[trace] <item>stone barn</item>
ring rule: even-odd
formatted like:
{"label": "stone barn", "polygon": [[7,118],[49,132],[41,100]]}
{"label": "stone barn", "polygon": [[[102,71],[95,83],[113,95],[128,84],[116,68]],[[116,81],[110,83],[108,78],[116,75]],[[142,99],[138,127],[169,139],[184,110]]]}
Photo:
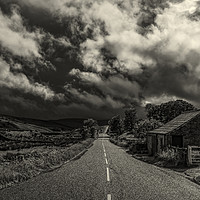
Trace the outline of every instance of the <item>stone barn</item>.
{"label": "stone barn", "polygon": [[173,147],[182,147],[187,148],[188,145],[196,146],[200,146],[200,111],[198,110],[199,111],[194,111],[186,112],[178,116],[161,127],[147,133],[147,146],[149,155],[155,155],[155,154],[160,152],[163,148],[172,146]]}

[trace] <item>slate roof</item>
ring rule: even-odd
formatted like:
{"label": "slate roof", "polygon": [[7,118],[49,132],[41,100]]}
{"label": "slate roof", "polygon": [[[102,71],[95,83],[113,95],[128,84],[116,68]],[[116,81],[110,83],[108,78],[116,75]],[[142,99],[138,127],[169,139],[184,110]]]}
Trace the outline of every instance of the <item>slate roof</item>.
{"label": "slate roof", "polygon": [[191,112],[186,112],[182,114],[181,114],[172,120],[165,124],[161,127],[153,130],[147,133],[151,134],[153,133],[156,134],[167,134],[177,129],[187,123],[194,118],[200,114],[200,111],[189,111]]}

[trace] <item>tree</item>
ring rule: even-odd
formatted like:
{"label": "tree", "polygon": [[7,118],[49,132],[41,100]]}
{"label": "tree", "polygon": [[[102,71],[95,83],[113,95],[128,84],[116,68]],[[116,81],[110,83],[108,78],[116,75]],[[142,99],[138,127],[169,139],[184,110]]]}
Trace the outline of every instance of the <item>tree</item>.
{"label": "tree", "polygon": [[148,132],[157,128],[158,128],[164,124],[159,121],[154,119],[140,119],[142,120],[138,120],[134,127],[136,134],[135,136],[138,137],[145,137],[147,132]]}
{"label": "tree", "polygon": [[185,101],[181,100],[177,100],[175,101],[170,101],[166,103],[163,103],[159,105],[149,104],[146,105],[147,116],[149,119],[152,118],[158,120],[163,123],[166,123],[176,117],[182,113],[186,111],[196,110],[196,108],[191,104]]}
{"label": "tree", "polygon": [[121,115],[116,115],[118,116],[114,116],[111,120],[110,119],[108,123],[110,128],[110,131],[116,134],[117,135],[121,135],[123,131],[123,122],[120,116]]}
{"label": "tree", "polygon": [[137,120],[136,111],[137,110],[133,107],[127,110],[125,110],[124,125],[125,130],[130,131],[132,131],[134,128],[134,126]]}
{"label": "tree", "polygon": [[83,129],[82,134],[83,138],[86,138],[87,136],[92,137],[96,136],[95,135],[95,133],[97,129],[98,124],[96,120],[89,118],[91,119],[88,119],[83,121]]}
{"label": "tree", "polygon": [[98,124],[96,120],[89,118],[91,119],[84,120],[83,122],[84,126],[89,127],[87,128],[91,127],[99,125]]}

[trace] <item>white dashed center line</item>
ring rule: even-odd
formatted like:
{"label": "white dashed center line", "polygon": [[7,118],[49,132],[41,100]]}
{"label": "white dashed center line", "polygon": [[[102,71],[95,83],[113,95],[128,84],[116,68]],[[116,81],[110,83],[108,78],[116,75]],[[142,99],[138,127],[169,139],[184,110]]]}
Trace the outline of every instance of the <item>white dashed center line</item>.
{"label": "white dashed center line", "polygon": [[109,168],[107,166],[107,181],[109,182],[110,181]]}
{"label": "white dashed center line", "polygon": [[111,200],[111,194],[108,194],[107,196],[107,200]]}
{"label": "white dashed center line", "polygon": [[108,161],[106,157],[105,160],[107,165],[108,165]]}
{"label": "white dashed center line", "polygon": [[[106,166],[107,172],[107,181],[110,182],[110,176],[108,164],[108,161],[106,153],[105,147],[103,143],[103,140],[102,143],[104,154],[105,160],[107,167]],[[108,194],[107,196],[107,200],[111,200],[111,194]]]}

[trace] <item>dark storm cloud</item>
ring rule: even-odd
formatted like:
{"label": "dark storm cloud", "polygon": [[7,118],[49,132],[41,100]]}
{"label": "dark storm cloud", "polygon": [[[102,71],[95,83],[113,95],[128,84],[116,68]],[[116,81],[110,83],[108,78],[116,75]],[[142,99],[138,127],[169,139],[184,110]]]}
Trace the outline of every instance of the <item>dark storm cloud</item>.
{"label": "dark storm cloud", "polygon": [[27,76],[23,73],[21,72],[17,73],[13,73],[10,69],[10,65],[0,58],[0,87],[4,87],[18,90],[22,91],[25,93],[29,93],[39,96],[45,100],[53,100],[57,98],[62,98],[62,95],[60,94],[55,94],[55,92],[50,89],[47,85],[44,85],[40,83],[29,80]]}
{"label": "dark storm cloud", "polygon": [[[109,34],[107,36],[97,35],[95,40],[88,39],[82,46],[84,50],[82,56],[86,69],[92,68],[95,73],[103,73],[107,70],[112,70],[102,55],[101,48],[108,49],[116,59],[115,66],[122,75],[131,77],[138,83],[133,82],[133,91],[137,97],[138,90],[134,90],[134,86],[139,85],[144,98],[148,101],[154,97],[161,97],[160,102],[163,96],[170,98],[183,98],[198,102],[199,98],[198,92],[199,88],[199,42],[200,38],[198,34],[199,30],[199,20],[191,20],[191,16],[199,10],[197,1],[161,1],[155,1],[152,3],[149,1],[138,1],[138,6],[144,13],[144,15],[138,15],[138,11],[137,6],[132,8],[132,13],[135,13],[134,17],[129,13],[127,9],[122,10],[114,5],[107,2],[102,4],[94,11],[93,15],[98,18],[105,20],[106,29]],[[107,13],[113,13],[111,19]],[[102,10],[109,10],[109,12],[103,13]],[[146,30],[141,33],[141,28]]]}
{"label": "dark storm cloud", "polygon": [[24,56],[30,57],[34,56],[35,57],[40,57],[39,48],[38,44],[36,40],[39,40],[41,37],[40,33],[36,32],[32,33],[27,31],[23,24],[21,16],[19,14],[16,9],[13,9],[12,12],[11,16],[8,16],[4,15],[0,10],[0,22],[1,20],[0,27],[0,38],[1,46],[7,49],[12,53],[15,55],[21,56],[26,57]]}
{"label": "dark storm cloud", "polygon": [[200,72],[200,42],[199,1],[191,0],[153,0],[139,0],[133,1],[103,0],[99,1],[89,0],[56,0],[48,0],[44,1],[38,0],[10,0],[6,1],[0,0],[0,49],[1,53],[0,62],[0,89],[2,107],[0,111],[20,115],[20,109],[23,110],[24,115],[43,118],[80,117],[87,117],[108,118],[132,104],[139,105],[149,102],[155,103],[178,98],[182,98],[197,103],[199,102]]}
{"label": "dark storm cloud", "polygon": [[12,6],[10,15],[6,15],[0,12],[1,23],[0,24],[1,27],[0,32],[1,32],[0,37],[1,50],[0,67],[1,72],[0,79],[0,86],[3,87],[19,90],[25,93],[30,93],[41,97],[46,100],[52,100],[56,98],[62,98],[62,94],[57,94],[49,88],[47,84],[40,83],[34,80],[34,75],[31,74],[30,70],[36,73],[39,68],[38,66],[46,68],[54,68],[51,63],[43,58],[41,49],[40,44],[44,37],[44,33],[43,33],[37,29],[33,31],[28,31],[24,24],[22,17],[19,12],[17,8]]}

